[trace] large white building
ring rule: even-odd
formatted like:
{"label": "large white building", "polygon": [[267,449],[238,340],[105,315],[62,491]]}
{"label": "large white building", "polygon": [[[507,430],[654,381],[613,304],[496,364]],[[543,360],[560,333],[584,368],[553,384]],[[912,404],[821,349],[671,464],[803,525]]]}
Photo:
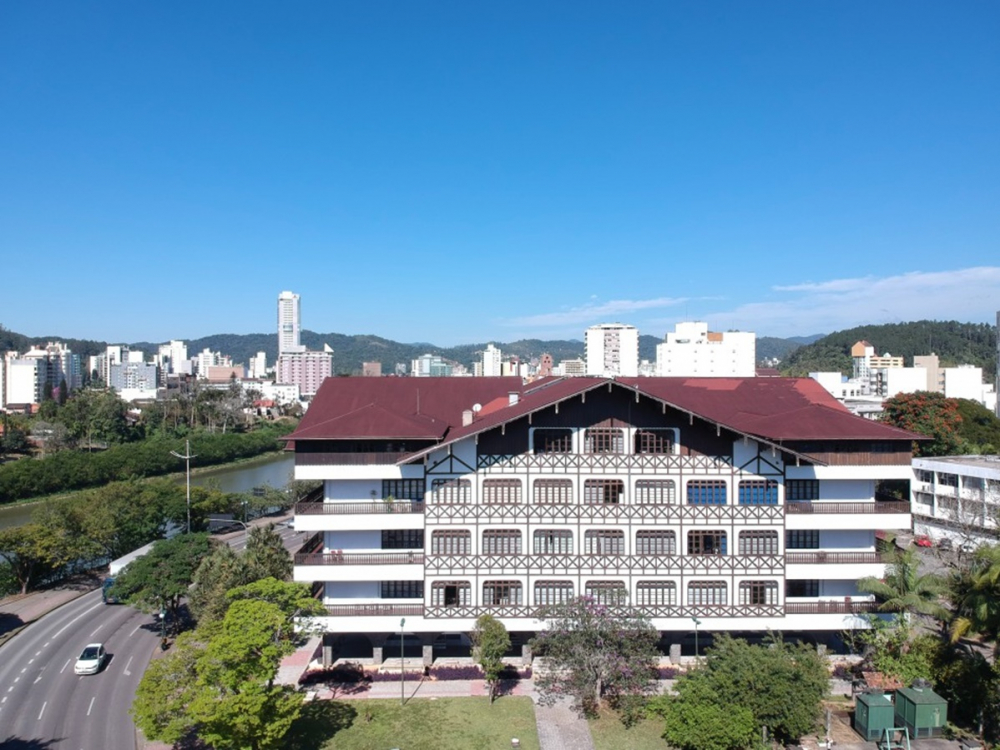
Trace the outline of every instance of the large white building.
{"label": "large white building", "polygon": [[997,543],[1000,533],[1000,457],[994,456],[958,456],[914,458],[912,463],[911,495],[915,532],[931,536],[936,540],[947,537],[958,543]]}
{"label": "large white building", "polygon": [[303,352],[305,348],[300,342],[301,327],[300,296],[289,291],[284,291],[279,294],[277,312],[278,334],[278,354]]}
{"label": "large white building", "polygon": [[721,332],[710,332],[706,322],[681,322],[676,325],[674,332],[666,334],[664,342],[657,345],[656,374],[661,377],[754,377],[756,370],[756,333],[735,331]]}
{"label": "large white building", "polygon": [[585,341],[586,375],[602,377],[634,377],[638,375],[638,366],[639,358],[638,343],[639,331],[633,326],[617,323],[593,325],[585,331]]}
{"label": "large white building", "polygon": [[503,375],[502,368],[503,370],[502,351],[490,343],[483,352],[482,363],[482,376],[487,377],[498,377]]}
{"label": "large white building", "polygon": [[401,624],[423,642],[425,659],[432,658],[432,640],[442,632],[470,630],[479,614],[492,613],[520,640],[538,629],[537,608],[581,594],[643,610],[673,644],[685,643],[696,617],[703,630],[836,632],[866,625],[860,615],[874,610],[875,602],[857,589],[858,578],[884,575],[884,561],[876,546],[876,529],[910,529],[909,503],[876,501],[876,481],[909,478],[912,434],[852,416],[812,380],[784,378],[578,378],[545,378],[526,385],[520,378],[342,378],[326,381],[294,434],[296,480],[322,480],[322,490],[296,507],[295,528],[315,533],[295,556],[294,580],[313,583],[327,608],[326,632],[368,636],[378,663],[385,640]]}

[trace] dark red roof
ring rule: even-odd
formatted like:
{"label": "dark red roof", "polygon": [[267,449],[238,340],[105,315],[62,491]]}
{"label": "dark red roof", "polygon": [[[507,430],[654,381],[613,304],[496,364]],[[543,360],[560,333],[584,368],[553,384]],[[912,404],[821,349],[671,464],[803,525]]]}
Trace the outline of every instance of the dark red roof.
{"label": "dark red roof", "polygon": [[[453,441],[496,427],[590,390],[600,387],[625,387],[735,431],[774,442],[790,440],[915,440],[921,436],[852,415],[817,382],[806,378],[622,378],[612,381],[602,378],[547,378],[524,385],[519,378],[330,378],[325,381],[291,439],[425,439]],[[483,407],[469,426],[462,426],[462,413],[477,404]],[[518,394],[517,403],[510,404],[510,392]]]}

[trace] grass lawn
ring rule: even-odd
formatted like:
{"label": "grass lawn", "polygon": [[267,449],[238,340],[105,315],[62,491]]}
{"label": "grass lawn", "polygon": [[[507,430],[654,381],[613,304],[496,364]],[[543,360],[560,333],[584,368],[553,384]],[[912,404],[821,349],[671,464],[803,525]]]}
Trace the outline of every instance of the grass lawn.
{"label": "grass lawn", "polygon": [[395,747],[404,750],[465,750],[510,749],[512,738],[517,737],[525,750],[539,750],[533,703],[529,697],[501,697],[491,707],[487,698],[472,697],[427,699],[412,699],[403,706],[396,700],[370,699],[347,701],[317,701],[309,704],[286,738],[285,750],[388,750]]}
{"label": "grass lawn", "polygon": [[661,735],[664,730],[664,720],[659,718],[655,719],[646,719],[629,728],[624,726],[615,712],[607,708],[602,708],[600,715],[597,719],[588,721],[596,750],[665,750],[669,747]]}

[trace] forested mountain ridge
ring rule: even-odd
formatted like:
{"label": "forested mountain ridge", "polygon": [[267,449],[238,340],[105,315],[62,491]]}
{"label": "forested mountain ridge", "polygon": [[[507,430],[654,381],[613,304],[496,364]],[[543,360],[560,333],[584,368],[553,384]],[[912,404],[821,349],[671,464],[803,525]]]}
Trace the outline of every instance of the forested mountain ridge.
{"label": "forested mountain ridge", "polygon": [[969,364],[982,367],[985,379],[991,380],[996,374],[996,330],[992,325],[981,323],[965,323],[954,321],[917,321],[906,323],[862,326],[832,333],[810,344],[796,349],[783,364],[782,370],[785,375],[804,376],[813,371],[838,371],[849,376],[853,368],[850,350],[854,343],[865,340],[874,346],[876,353],[904,357],[905,366],[912,366],[912,358],[916,355],[938,354],[942,367]]}

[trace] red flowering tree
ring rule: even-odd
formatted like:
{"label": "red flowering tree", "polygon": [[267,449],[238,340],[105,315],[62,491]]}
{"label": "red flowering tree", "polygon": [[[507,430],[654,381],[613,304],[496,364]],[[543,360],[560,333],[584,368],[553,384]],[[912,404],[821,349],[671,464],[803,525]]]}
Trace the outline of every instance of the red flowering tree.
{"label": "red flowering tree", "polygon": [[659,654],[656,649],[659,634],[647,618],[622,603],[604,604],[589,596],[580,596],[561,604],[545,607],[538,616],[546,622],[546,627],[532,642],[533,650],[548,660],[547,669],[534,680],[543,703],[552,703],[560,694],[572,697],[577,708],[587,715],[594,715],[602,697],[615,701],[629,696],[646,694],[655,689]]}
{"label": "red flowering tree", "polygon": [[946,398],[943,394],[932,392],[920,391],[907,394],[901,393],[885,402],[881,420],[887,424],[924,435],[934,439],[930,441],[922,441],[914,443],[914,456],[935,456],[954,455],[961,452],[963,443],[959,433],[962,418],[958,410],[958,400]]}

